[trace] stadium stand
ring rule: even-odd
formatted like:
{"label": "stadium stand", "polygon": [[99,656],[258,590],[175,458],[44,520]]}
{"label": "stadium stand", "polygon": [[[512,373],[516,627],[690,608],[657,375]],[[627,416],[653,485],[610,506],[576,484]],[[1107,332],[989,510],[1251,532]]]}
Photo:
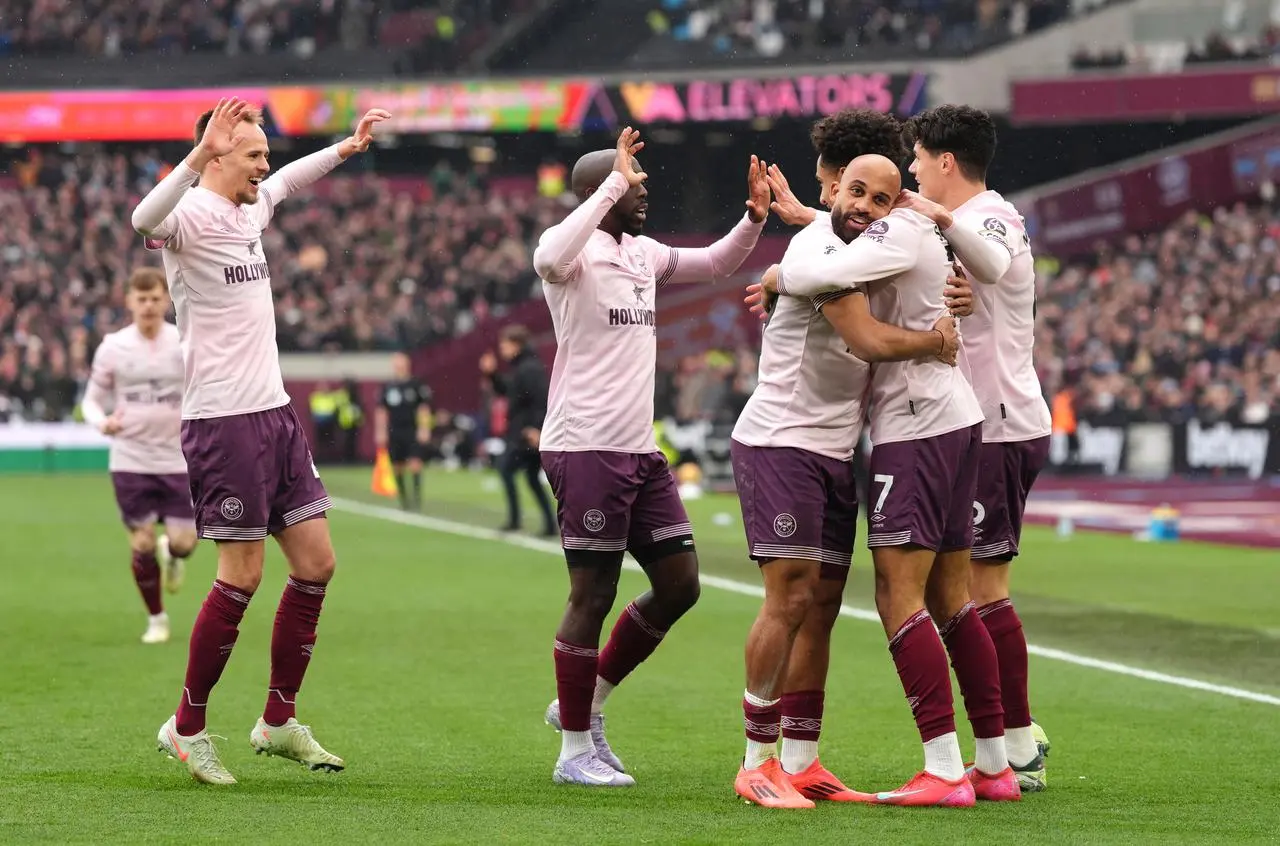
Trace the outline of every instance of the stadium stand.
{"label": "stadium stand", "polygon": [[[1280,407],[1280,214],[1273,207],[1238,207],[1187,216],[1161,232],[1099,249],[1081,261],[1041,261],[1037,362],[1048,393],[1079,382],[1082,407],[1102,416],[1113,410],[1154,418],[1190,416],[1197,408],[1247,420],[1264,419]],[[465,333],[496,310],[540,295],[527,260],[538,232],[564,214],[565,204],[532,193],[493,197],[473,175],[439,167],[425,179],[337,175],[308,203],[282,205],[265,245],[276,277],[278,329],[282,351],[381,350],[420,346]],[[0,193],[0,211],[10,223],[0,240],[0,396],[1,413],[35,419],[61,420],[72,413],[96,343],[123,320],[122,281],[133,261],[153,261],[120,222],[143,189],[162,175],[164,165],[152,149],[131,152],[36,153],[17,166],[17,190]],[[659,385],[659,410],[682,421],[719,419],[734,414],[752,387],[754,352],[733,350],[687,359]]]}
{"label": "stadium stand", "polygon": [[[1016,39],[1076,15],[1090,13],[1118,0],[923,0],[891,4],[868,0],[826,0],[820,4],[801,0],[651,0],[646,4],[614,0],[574,4],[574,18],[530,52],[516,49],[505,53],[502,69],[553,69],[572,54],[578,68],[614,69],[621,63],[630,67],[689,67],[710,64],[841,61],[867,61],[968,55]],[[650,35],[638,42],[633,33],[637,27]],[[603,21],[618,22],[618,26],[602,27]]]}
{"label": "stadium stand", "polygon": [[[535,193],[492,195],[476,175],[456,173],[445,166],[417,179],[336,176],[317,187],[315,202],[283,205],[265,239],[275,277],[279,341],[281,351],[386,350],[419,346],[464,332],[504,305],[525,301],[537,290],[527,262],[533,238],[564,214],[564,205]],[[0,210],[11,223],[0,238],[0,413],[47,420],[63,419],[71,413],[98,340],[123,322],[123,281],[135,262],[155,263],[124,222],[137,198],[166,171],[154,149],[131,152],[36,152],[17,164],[15,190],[0,192]]]}

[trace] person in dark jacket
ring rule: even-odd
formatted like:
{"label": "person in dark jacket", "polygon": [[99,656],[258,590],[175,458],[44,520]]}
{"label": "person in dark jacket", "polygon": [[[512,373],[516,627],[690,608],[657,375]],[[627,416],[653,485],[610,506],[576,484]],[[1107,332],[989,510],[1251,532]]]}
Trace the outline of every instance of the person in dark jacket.
{"label": "person in dark jacket", "polygon": [[542,513],[544,524],[543,535],[549,537],[558,534],[548,494],[540,481],[539,437],[546,411],[548,384],[545,366],[530,347],[528,329],[514,324],[502,330],[497,351],[507,366],[506,373],[499,373],[497,358],[489,352],[480,361],[481,372],[490,380],[494,393],[507,399],[506,447],[499,465],[508,505],[508,519],[503,531],[518,531],[521,527],[520,504],[515,481],[517,475],[523,473]]}

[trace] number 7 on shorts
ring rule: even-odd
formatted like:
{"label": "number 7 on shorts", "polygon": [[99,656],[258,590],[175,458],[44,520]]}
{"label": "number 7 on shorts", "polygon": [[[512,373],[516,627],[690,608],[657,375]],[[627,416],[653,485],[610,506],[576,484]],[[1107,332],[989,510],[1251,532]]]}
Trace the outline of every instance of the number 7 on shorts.
{"label": "number 7 on shorts", "polygon": [[872,513],[877,515],[881,513],[887,497],[894,484],[894,476],[885,474],[877,474],[873,476],[873,482],[882,485],[880,492],[878,496]]}

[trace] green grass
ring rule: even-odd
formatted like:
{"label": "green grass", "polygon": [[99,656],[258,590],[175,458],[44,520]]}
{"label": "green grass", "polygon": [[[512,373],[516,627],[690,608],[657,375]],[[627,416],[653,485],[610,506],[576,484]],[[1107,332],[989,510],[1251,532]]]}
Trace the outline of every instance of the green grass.
{"label": "green grass", "polygon": [[[213,572],[213,546],[204,544],[192,561],[189,588],[170,602],[176,640],[163,648],[138,645],[144,621],[105,477],[0,477],[0,510],[7,516],[0,601],[0,842],[110,842],[789,843],[876,842],[1229,843],[1274,842],[1280,777],[1280,708],[1033,657],[1034,712],[1054,740],[1049,791],[1016,805],[956,811],[826,806],[805,814],[774,814],[736,802],[730,786],[741,752],[741,647],[759,600],[709,588],[695,611],[610,702],[611,739],[640,782],[634,790],[606,794],[553,787],[549,775],[559,743],[540,715],[554,694],[550,645],[566,592],[562,564],[551,553],[447,534],[339,510],[331,515],[340,563],[303,695],[301,715],[350,768],[335,776],[253,756],[246,741],[265,694],[270,627],[284,567],[275,551],[211,710],[210,730],[226,735],[222,757],[241,782],[228,790],[199,786],[153,748],[155,731],[176,705],[185,661],[185,635]],[[1109,535],[1078,535],[1066,543],[1039,529],[1029,532],[1016,575],[1017,599],[1032,640],[1042,646],[1280,695],[1280,561],[1270,552],[1191,544],[1156,547]],[[919,764],[918,740],[877,625],[846,619],[837,627],[822,759],[855,787],[896,788]],[[753,584],[759,579],[744,554],[734,501],[710,496],[690,505],[705,571]],[[500,495],[481,476],[433,474],[428,514],[481,527],[500,523]],[[368,472],[330,471],[324,475],[334,495],[367,500]],[[865,550],[859,550],[847,601],[867,606],[871,589]],[[643,577],[627,572],[621,594],[639,593]]]}

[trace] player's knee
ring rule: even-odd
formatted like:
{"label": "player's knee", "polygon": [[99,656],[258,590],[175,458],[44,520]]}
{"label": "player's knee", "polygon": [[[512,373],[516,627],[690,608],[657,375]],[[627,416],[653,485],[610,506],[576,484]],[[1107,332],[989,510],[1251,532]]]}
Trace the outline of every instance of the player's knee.
{"label": "player's knee", "polygon": [[322,552],[319,552],[310,557],[297,568],[300,577],[309,581],[326,584],[333,578],[336,568],[336,556],[333,550],[330,548]]}
{"label": "player's knee", "polygon": [[588,584],[575,584],[571,590],[569,604],[573,611],[590,619],[596,619],[603,620],[610,612],[616,600],[617,588],[616,583],[604,581],[594,581]]}
{"label": "player's knee", "polygon": [[130,547],[133,552],[141,554],[153,554],[156,550],[156,540],[153,527],[149,526],[132,530],[130,534]]}
{"label": "player's knee", "polygon": [[175,557],[182,558],[189,557],[194,551],[197,541],[195,529],[168,531],[170,553]]}
{"label": "player's knee", "polygon": [[[812,601],[812,605],[806,619],[806,625],[816,630],[830,631],[834,626],[839,616],[843,597],[842,589],[844,584],[830,581],[820,581]],[[838,584],[841,590],[834,588]]]}
{"label": "player's knee", "polygon": [[969,587],[971,598],[977,605],[981,606],[1009,598],[1008,575],[1008,560],[992,560],[974,561],[972,566]]}

